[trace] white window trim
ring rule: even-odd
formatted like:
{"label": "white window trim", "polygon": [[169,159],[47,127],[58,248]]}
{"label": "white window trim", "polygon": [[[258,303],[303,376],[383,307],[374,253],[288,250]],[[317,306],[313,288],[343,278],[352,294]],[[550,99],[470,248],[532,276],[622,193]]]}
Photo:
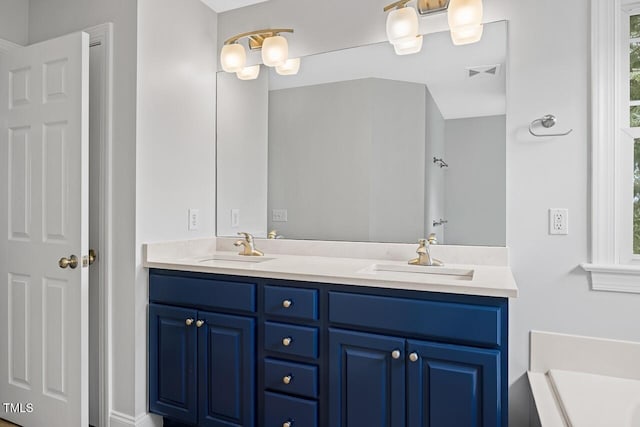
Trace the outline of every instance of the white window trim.
{"label": "white window trim", "polygon": [[628,56],[628,50],[622,51],[623,10],[634,10],[640,7],[640,3],[620,0],[592,0],[591,10],[592,150],[592,180],[591,209],[592,219],[591,248],[592,258],[591,263],[585,263],[581,266],[591,274],[593,290],[640,293],[640,263],[638,257],[630,256],[632,249],[629,233],[629,214],[622,200],[631,192],[621,166],[623,159],[628,159],[627,147],[632,145],[632,132],[621,128],[622,119],[628,116],[628,99],[621,100],[621,84],[628,76],[621,67],[623,55]]}

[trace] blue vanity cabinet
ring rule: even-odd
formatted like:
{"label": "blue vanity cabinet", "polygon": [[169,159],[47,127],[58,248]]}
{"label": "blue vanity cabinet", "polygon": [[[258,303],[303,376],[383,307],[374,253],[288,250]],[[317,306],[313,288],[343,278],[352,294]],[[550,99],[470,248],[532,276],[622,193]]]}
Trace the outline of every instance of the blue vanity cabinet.
{"label": "blue vanity cabinet", "polygon": [[149,370],[149,386],[150,410],[155,413],[188,423],[197,423],[197,418],[197,335],[195,326],[186,326],[187,319],[195,320],[197,316],[197,310],[153,304],[149,305],[149,343],[150,347]]}
{"label": "blue vanity cabinet", "polygon": [[329,412],[332,427],[439,427],[444,426],[477,427],[507,426],[507,304],[505,299],[480,298],[431,294],[419,295],[380,291],[349,292],[332,290],[328,292],[330,329],[329,376]]}
{"label": "blue vanity cabinet", "polygon": [[149,411],[165,417],[165,425],[180,426],[227,427],[256,427],[256,317],[256,285],[245,281],[221,280],[206,274],[150,270],[149,335]]}
{"label": "blue vanity cabinet", "polygon": [[329,358],[329,418],[331,427],[405,427],[405,368],[404,357],[405,339],[336,329],[330,329],[329,334],[330,349]]}
{"label": "blue vanity cabinet", "polygon": [[197,319],[205,323],[198,329],[198,362],[199,426],[207,427],[254,426],[254,406],[255,346],[254,319],[249,317],[201,312]]}
{"label": "blue vanity cabinet", "polygon": [[500,384],[500,352],[495,350],[409,340],[407,347],[407,409],[408,418],[407,427],[444,426],[461,426],[476,427],[501,425]]}
{"label": "blue vanity cabinet", "polygon": [[452,294],[395,289],[151,269],[149,296],[149,411],[164,416],[164,426],[179,427],[508,427],[508,302],[506,298]]}

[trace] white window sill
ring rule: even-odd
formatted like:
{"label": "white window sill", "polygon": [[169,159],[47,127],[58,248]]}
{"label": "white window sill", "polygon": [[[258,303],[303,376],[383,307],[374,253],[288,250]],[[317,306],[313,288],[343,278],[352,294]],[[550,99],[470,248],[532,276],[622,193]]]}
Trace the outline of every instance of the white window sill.
{"label": "white window sill", "polygon": [[592,286],[592,290],[603,291],[634,293],[640,293],[640,265],[604,264],[596,264],[584,263],[580,265],[586,271],[591,273]]}

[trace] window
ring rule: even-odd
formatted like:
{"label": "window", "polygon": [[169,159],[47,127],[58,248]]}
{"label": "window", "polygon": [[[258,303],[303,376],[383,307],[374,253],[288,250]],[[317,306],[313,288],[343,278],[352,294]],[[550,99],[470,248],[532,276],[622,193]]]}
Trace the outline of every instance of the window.
{"label": "window", "polygon": [[591,68],[592,82],[592,254],[592,262],[583,264],[583,268],[591,273],[593,290],[601,290],[640,293],[640,0],[592,0]]}

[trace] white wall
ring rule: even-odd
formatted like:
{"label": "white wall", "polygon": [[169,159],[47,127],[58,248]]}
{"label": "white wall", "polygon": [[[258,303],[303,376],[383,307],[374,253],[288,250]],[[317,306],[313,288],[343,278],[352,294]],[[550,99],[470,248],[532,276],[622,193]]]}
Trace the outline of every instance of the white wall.
{"label": "white wall", "polygon": [[2,0],[0,3],[0,38],[22,45],[28,44],[29,32],[28,22],[29,16],[29,0]]}
{"label": "white wall", "polygon": [[[216,157],[221,160],[217,165],[217,236],[235,236],[241,231],[250,233],[257,237],[267,238],[267,201],[268,127],[269,79],[266,67],[262,67],[259,77],[255,80],[245,81],[238,79],[234,73],[218,73],[217,90],[217,104],[225,107],[218,110]],[[232,228],[231,209],[239,209],[239,225]]]}
{"label": "white wall", "polygon": [[[509,60],[507,83],[507,244],[510,248],[512,268],[520,290],[520,297],[510,302],[510,426],[528,426],[531,400],[525,373],[528,366],[528,334],[531,329],[537,329],[640,341],[639,314],[640,295],[591,292],[586,274],[577,265],[589,259],[588,236],[588,99],[589,9],[585,0],[523,2],[506,0],[484,0],[484,21],[509,19]],[[382,12],[387,0],[359,0],[321,3],[297,0],[273,0],[241,10],[227,12],[219,16],[219,40],[242,31],[271,26],[291,26],[297,31],[289,37],[292,53],[303,55],[385,40],[385,16]],[[529,137],[526,128],[530,122],[546,113],[556,114],[561,122],[575,131],[568,137],[544,140]],[[567,236],[548,236],[547,211],[548,207],[564,207],[570,209],[571,233]],[[432,31],[444,28],[446,16],[421,19],[421,29]],[[331,23],[331,31],[326,32],[327,23]]]}
{"label": "white wall", "polygon": [[133,349],[136,339],[133,327],[135,313],[133,291],[135,276],[135,171],[136,75],[136,21],[137,17],[136,2],[131,0],[115,0],[106,2],[101,0],[31,0],[29,10],[29,42],[34,43],[106,22],[114,22],[113,143],[112,163],[113,167],[113,226],[112,263],[117,266],[112,273],[112,297],[113,310],[116,315],[112,316],[113,345],[112,352],[112,411],[124,414],[134,415],[133,379],[135,370]]}
{"label": "white wall", "polygon": [[[136,148],[136,242],[135,321],[135,414],[139,416],[147,411],[147,325],[148,273],[142,266],[142,243],[213,236],[215,228],[215,183],[214,178],[215,166],[215,109],[216,35],[217,15],[198,0],[138,0],[137,144]],[[201,224],[197,231],[188,231],[188,208],[199,208]],[[131,390],[125,395],[131,398]]]}
{"label": "white wall", "polygon": [[506,124],[504,115],[449,120],[445,120],[445,145],[444,160],[450,166],[441,170],[446,175],[444,189],[446,196],[444,218],[449,222],[443,226],[448,237],[443,241],[447,244],[460,245],[471,242],[476,245],[497,246],[504,246],[506,242],[505,233],[506,214],[505,197],[506,154],[505,135]]}

